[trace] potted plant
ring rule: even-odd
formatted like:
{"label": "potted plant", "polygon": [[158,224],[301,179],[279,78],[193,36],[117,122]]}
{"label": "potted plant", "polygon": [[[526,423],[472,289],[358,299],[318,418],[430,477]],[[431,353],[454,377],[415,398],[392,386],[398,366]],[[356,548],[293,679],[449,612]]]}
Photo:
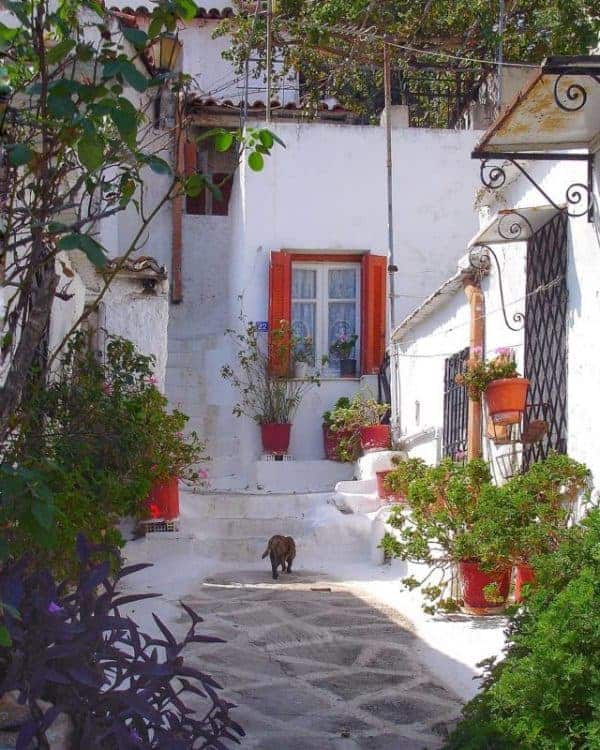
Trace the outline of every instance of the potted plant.
{"label": "potted plant", "polygon": [[515,601],[521,602],[523,586],[534,582],[535,576],[531,561],[536,557],[554,551],[562,541],[574,517],[577,502],[581,498],[584,503],[589,502],[591,493],[590,472],[586,466],[565,455],[552,452],[546,460],[533,464],[528,471],[509,480],[502,489],[502,503],[510,509],[513,522],[511,555],[515,566]]}
{"label": "potted plant", "polygon": [[526,405],[529,381],[518,374],[513,349],[504,347],[497,350],[494,358],[487,361],[483,359],[479,348],[474,349],[468,362],[465,372],[456,376],[456,382],[466,386],[470,399],[480,402],[482,392],[485,396],[488,412],[494,425],[507,425],[519,422]]}
{"label": "potted plant", "polygon": [[[495,537],[492,544],[483,533],[480,522],[492,508],[498,507],[496,493],[498,488],[491,484],[489,469],[484,461],[477,459],[462,465],[446,459],[438,466],[425,468],[421,476],[410,482],[407,494],[408,513],[399,507],[392,512],[389,522],[396,531],[395,535],[387,533],[381,545],[389,555],[431,566],[428,574],[420,581],[413,577],[404,578],[403,583],[409,589],[420,587],[426,601],[423,608],[432,614],[438,607],[449,612],[461,608],[472,614],[486,614],[498,611],[504,607],[509,594],[511,567],[507,533]],[[458,570],[461,592],[459,600],[445,595],[450,585],[455,570]]]}
{"label": "potted plant", "polygon": [[314,346],[312,337],[307,336],[293,338],[294,377],[298,379],[304,379],[308,377],[309,369],[314,363]]}
{"label": "potted plant", "polygon": [[355,377],[357,370],[357,363],[355,358],[351,358],[356,343],[358,339],[358,335],[354,334],[340,333],[330,347],[330,354],[335,358],[339,360],[339,369],[340,377]]}
{"label": "potted plant", "polygon": [[337,410],[332,427],[334,431],[344,430],[352,434],[355,444],[359,441],[363,451],[384,450],[390,448],[391,438],[390,424],[381,424],[381,419],[389,412],[389,404],[379,404],[372,396],[359,392],[352,399],[348,407]]}
{"label": "potted plant", "polygon": [[269,343],[263,340],[257,325],[240,316],[242,327],[239,332],[229,328],[227,332],[236,347],[236,366],[224,365],[221,369],[221,376],[232,384],[240,395],[240,401],[234,405],[233,412],[237,417],[247,416],[260,426],[263,451],[277,455],[285,454],[289,448],[292,420],[306,392],[314,385],[320,385],[319,373],[315,373],[303,380],[296,380],[290,377],[289,371],[293,352],[294,339],[288,322],[282,320],[277,328],[272,331]]}
{"label": "potted plant", "polygon": [[359,436],[354,434],[351,429],[346,429],[339,417],[340,411],[350,408],[350,398],[341,396],[336,402],[333,409],[323,413],[323,425],[322,423],[325,456],[328,460],[352,463],[357,459],[360,453]]}
{"label": "potted plant", "polygon": [[399,456],[392,457],[393,469],[376,472],[378,493],[379,497],[384,498],[389,498],[399,502],[405,502],[409,486],[412,481],[423,476],[427,466],[425,462],[419,458],[403,458]]}

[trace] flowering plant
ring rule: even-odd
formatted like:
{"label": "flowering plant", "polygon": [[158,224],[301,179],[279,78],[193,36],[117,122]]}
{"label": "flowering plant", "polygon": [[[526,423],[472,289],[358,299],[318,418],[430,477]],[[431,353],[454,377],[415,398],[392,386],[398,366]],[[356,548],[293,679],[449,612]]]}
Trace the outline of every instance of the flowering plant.
{"label": "flowering plant", "polygon": [[339,359],[348,359],[353,351],[353,350],[358,339],[358,334],[351,334],[341,333],[330,346],[330,353],[335,357]]}
{"label": "flowering plant", "polygon": [[466,387],[470,398],[477,401],[481,400],[481,395],[492,381],[500,379],[521,377],[517,371],[514,356],[514,351],[508,347],[503,347],[496,350],[496,357],[487,361],[482,358],[482,347],[473,347],[465,372],[456,375],[455,382]]}

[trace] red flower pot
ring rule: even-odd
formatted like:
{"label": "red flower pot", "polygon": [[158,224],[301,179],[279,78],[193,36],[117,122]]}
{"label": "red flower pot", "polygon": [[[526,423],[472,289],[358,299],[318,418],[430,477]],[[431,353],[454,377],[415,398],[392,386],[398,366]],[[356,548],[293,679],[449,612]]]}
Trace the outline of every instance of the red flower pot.
{"label": "red flower pot", "polygon": [[171,520],[179,516],[179,487],[177,477],[173,477],[164,482],[158,482],[154,484],[147,499],[150,513],[151,519]]}
{"label": "red flower pot", "polygon": [[523,586],[527,584],[532,584],[535,580],[535,574],[531,566],[525,563],[515,565],[515,586],[514,590],[515,600],[518,603],[522,602],[523,598]]}
{"label": "red flower pot", "polygon": [[388,490],[385,484],[385,480],[388,474],[390,474],[391,470],[386,470],[382,471],[376,472],[377,486],[378,496],[383,499],[391,499],[400,502],[405,502],[407,498],[402,494]]}
{"label": "red flower pot", "polygon": [[512,424],[520,421],[521,415],[525,408],[529,384],[529,380],[522,378],[506,378],[491,381],[484,392],[489,412],[495,424]]}
{"label": "red flower pot", "polygon": [[[511,567],[488,573],[483,571],[477,561],[462,561],[458,564],[464,610],[471,614],[481,615],[498,613],[503,611],[509,594],[511,573]],[[487,599],[483,588],[491,584],[497,584],[499,601]]]}
{"label": "red flower pot", "polygon": [[372,451],[389,449],[391,444],[391,432],[390,425],[378,424],[360,428],[360,434],[361,446],[365,452]]}
{"label": "red flower pot", "polygon": [[292,424],[280,424],[272,423],[261,425],[261,433],[263,449],[266,453],[281,454],[286,453],[289,447],[291,430]]}

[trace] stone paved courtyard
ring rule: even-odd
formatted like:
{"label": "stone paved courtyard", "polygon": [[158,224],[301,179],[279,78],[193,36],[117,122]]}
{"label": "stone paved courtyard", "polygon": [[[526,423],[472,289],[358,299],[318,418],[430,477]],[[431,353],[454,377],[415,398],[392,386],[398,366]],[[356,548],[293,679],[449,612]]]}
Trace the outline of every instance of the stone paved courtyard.
{"label": "stone paved courtyard", "polygon": [[272,581],[269,570],[221,574],[202,583],[184,600],[206,619],[203,632],[220,635],[228,642],[189,657],[226,687],[226,695],[239,706],[234,715],[248,734],[241,747],[258,750],[319,750],[360,748],[366,750],[421,750],[440,747],[448,727],[460,713],[460,701],[439,684],[414,656],[416,638],[406,620],[359,598],[342,585],[304,571]]}

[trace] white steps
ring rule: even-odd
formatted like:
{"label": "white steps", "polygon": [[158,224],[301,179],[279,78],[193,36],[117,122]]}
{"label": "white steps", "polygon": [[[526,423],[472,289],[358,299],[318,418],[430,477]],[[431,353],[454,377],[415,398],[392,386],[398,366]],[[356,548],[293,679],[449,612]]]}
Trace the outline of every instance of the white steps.
{"label": "white steps", "polygon": [[196,551],[203,556],[233,563],[259,561],[271,535],[278,534],[294,536],[299,556],[313,560],[337,558],[357,561],[370,558],[371,521],[365,516],[348,516],[341,513],[332,502],[333,493],[279,494],[220,493],[210,494],[197,494],[181,491],[180,529],[193,538]]}

